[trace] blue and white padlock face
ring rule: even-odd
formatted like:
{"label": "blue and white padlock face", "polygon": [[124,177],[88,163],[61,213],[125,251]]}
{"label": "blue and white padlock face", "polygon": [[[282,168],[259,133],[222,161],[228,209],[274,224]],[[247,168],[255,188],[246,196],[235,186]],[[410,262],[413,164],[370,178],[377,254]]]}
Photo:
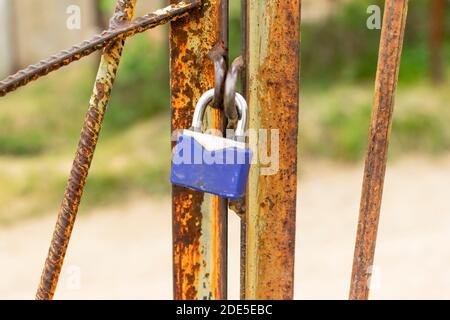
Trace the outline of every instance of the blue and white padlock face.
{"label": "blue and white padlock face", "polygon": [[[244,142],[224,138],[219,136],[215,136],[191,130],[183,130],[173,151],[171,178],[171,183],[203,192],[214,194],[227,198],[234,199],[243,197],[245,193],[248,176],[252,155],[251,149],[247,148]],[[246,107],[245,100],[241,97],[236,99],[241,116],[241,120],[237,127],[244,129],[246,124],[241,122],[246,118]],[[212,97],[209,99],[200,99],[199,102],[208,104],[214,95],[214,91],[210,90],[201,97]],[[196,113],[203,105],[197,105],[196,109]],[[199,114],[203,114],[203,110],[199,110]],[[195,121],[193,126],[195,129]]]}

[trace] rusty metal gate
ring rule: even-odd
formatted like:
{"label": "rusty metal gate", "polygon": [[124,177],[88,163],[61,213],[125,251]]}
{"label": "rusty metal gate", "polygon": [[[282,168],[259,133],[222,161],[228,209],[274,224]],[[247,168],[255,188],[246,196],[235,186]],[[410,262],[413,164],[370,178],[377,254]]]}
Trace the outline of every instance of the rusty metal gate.
{"label": "rusty metal gate", "polygon": [[[279,129],[279,171],[271,176],[262,176],[260,164],[252,165],[245,199],[233,201],[175,186],[172,191],[173,239],[173,290],[175,299],[227,299],[227,216],[229,206],[241,218],[241,299],[292,299],[294,283],[295,226],[297,183],[297,150],[300,58],[300,0],[242,0],[242,59],[236,60],[229,72],[234,78],[242,68],[243,90],[249,105],[250,129]],[[170,54],[171,124],[172,130],[189,127],[196,102],[203,91],[215,87],[218,98],[223,88],[228,59],[228,0],[172,0],[169,6],[139,18],[132,19],[137,0],[119,0],[108,29],[84,42],[16,73],[0,82],[0,97],[30,82],[99,50],[103,52],[87,113],[37,293],[36,299],[49,299],[53,298],[92,160],[126,38],[163,24],[170,22]],[[386,0],[381,37],[374,104],[365,169],[349,299],[367,299],[374,255],[387,155],[387,151],[407,10],[407,0]],[[223,108],[224,101],[215,98],[215,107],[209,113],[210,125],[223,130],[230,115]]]}

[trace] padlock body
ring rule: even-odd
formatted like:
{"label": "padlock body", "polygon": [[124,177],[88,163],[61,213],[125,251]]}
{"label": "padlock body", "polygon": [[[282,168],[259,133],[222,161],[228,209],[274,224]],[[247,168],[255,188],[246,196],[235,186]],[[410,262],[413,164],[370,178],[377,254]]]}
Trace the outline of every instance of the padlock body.
{"label": "padlock body", "polygon": [[179,137],[173,152],[171,176],[170,179],[173,184],[212,194],[231,199],[235,199],[243,197],[245,193],[252,154],[251,150],[246,148],[244,143],[220,137],[205,134],[188,130],[184,130]]}

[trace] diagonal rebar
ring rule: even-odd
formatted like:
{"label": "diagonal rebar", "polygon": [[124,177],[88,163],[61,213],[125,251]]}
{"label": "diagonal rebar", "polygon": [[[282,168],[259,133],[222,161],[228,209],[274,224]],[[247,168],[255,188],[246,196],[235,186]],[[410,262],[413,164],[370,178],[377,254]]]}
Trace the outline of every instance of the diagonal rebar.
{"label": "diagonal rebar", "polygon": [[[109,100],[111,91],[116,75],[125,39],[122,38],[108,45],[103,52],[89,107],[82,130],[78,146],[68,182],[58,216],[56,225],[36,297],[39,300],[45,300],[52,299],[54,295],[75,220],[94,153],[104,116]],[[135,6],[137,0],[118,0],[114,16],[111,20],[110,27],[114,25],[123,25],[132,19]]]}
{"label": "diagonal rebar", "polygon": [[91,54],[96,51],[103,49],[112,43],[119,41],[143,32],[147,30],[184,16],[192,9],[197,7],[201,4],[201,0],[185,0],[148,14],[144,16],[123,24],[111,25],[109,29],[104,31],[100,34],[96,35],[89,39],[66,50],[64,50],[36,64],[27,67],[8,77],[0,82],[0,97],[4,96],[20,87],[25,85],[60,68]]}

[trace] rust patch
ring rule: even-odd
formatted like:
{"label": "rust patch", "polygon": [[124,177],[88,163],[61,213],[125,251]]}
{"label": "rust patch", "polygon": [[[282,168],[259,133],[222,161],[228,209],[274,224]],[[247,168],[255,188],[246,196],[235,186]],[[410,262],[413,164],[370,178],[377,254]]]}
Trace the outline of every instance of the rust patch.
{"label": "rust patch", "polygon": [[279,129],[279,171],[273,175],[264,176],[260,175],[260,165],[253,165],[250,174],[247,203],[246,224],[242,227],[246,230],[245,261],[245,299],[293,299],[295,236],[296,197],[297,183],[297,144],[298,122],[299,79],[300,11],[300,0],[289,1],[273,0],[261,2],[257,0],[250,0],[246,9],[247,15],[247,82],[246,87],[250,113],[250,129]]}
{"label": "rust patch", "polygon": [[[173,251],[174,299],[224,299],[226,295],[226,255],[224,251],[224,243],[226,220],[226,211],[220,203],[224,201],[213,198],[211,207],[202,213],[202,206],[207,195],[184,188],[174,186],[172,190],[173,240]],[[213,64],[208,58],[208,53],[220,37],[219,24],[219,11],[223,0],[204,0],[201,8],[195,9],[190,12],[189,19],[180,19],[171,23],[170,41],[171,93],[171,112],[172,116],[171,125],[172,130],[190,128],[196,102],[203,93],[214,86]],[[212,230],[203,230],[203,219],[205,214],[209,215],[213,222],[211,226]],[[214,110],[212,125],[217,126],[221,120],[220,110]],[[212,237],[201,244],[201,237],[206,234]],[[212,265],[207,257],[212,256],[213,261]]]}
{"label": "rust patch", "polygon": [[365,300],[369,295],[369,285],[375,250],[377,233],[383,189],[389,139],[397,83],[406,21],[408,4],[408,0],[386,0],[381,37],[375,91],[375,97],[368,143],[368,149],[365,166],[359,217],[350,290],[350,299]]}

